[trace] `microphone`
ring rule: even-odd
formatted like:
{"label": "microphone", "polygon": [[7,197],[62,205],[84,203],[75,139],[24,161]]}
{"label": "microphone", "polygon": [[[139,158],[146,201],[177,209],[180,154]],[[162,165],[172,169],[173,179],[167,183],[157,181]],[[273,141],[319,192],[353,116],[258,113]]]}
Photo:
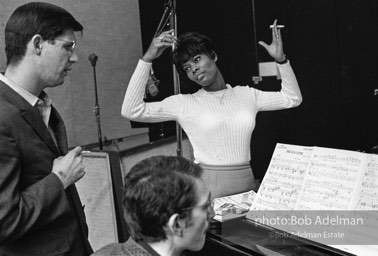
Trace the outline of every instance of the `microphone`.
{"label": "microphone", "polygon": [[88,58],[91,63],[91,64],[94,68],[96,65],[97,59],[98,61],[98,57],[95,53],[91,53],[93,54],[89,55],[89,58]]}
{"label": "microphone", "polygon": [[149,94],[153,97],[155,97],[159,94],[159,90],[155,83],[152,83],[147,85],[147,90]]}

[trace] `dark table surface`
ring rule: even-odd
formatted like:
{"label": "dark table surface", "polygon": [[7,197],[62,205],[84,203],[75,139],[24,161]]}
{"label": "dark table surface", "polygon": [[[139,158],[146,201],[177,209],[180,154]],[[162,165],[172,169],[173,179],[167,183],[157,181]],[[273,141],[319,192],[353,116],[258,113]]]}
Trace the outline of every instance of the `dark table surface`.
{"label": "dark table surface", "polygon": [[200,256],[204,255],[209,256],[215,255],[219,256],[221,255],[234,256],[245,255],[294,256],[325,256],[353,255],[346,252],[321,244],[309,240],[294,236],[285,232],[265,226],[260,225],[247,219],[244,218],[221,223],[217,222],[211,223],[207,236],[204,248],[199,252],[186,254]]}

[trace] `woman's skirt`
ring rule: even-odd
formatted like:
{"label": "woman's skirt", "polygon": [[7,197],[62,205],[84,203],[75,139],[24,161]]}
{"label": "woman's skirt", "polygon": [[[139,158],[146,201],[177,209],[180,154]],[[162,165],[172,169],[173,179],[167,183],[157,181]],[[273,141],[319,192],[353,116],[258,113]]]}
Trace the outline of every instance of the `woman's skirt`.
{"label": "woman's skirt", "polygon": [[254,177],[251,167],[249,163],[241,165],[237,165],[221,166],[214,165],[198,164],[203,168],[204,172],[202,178],[206,183],[211,191],[212,197],[220,197],[227,196],[248,191],[253,190],[257,188]]}

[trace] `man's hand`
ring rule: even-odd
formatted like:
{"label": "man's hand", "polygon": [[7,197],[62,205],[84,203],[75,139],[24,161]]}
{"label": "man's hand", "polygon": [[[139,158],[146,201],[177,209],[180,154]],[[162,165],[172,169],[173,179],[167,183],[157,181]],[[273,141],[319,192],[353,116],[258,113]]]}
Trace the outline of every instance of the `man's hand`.
{"label": "man's hand", "polygon": [[79,146],[69,152],[63,157],[56,158],[53,163],[53,167],[52,172],[57,175],[62,182],[65,189],[70,185],[81,179],[85,174],[84,170],[84,166],[82,162],[82,156],[81,154],[82,148]]}

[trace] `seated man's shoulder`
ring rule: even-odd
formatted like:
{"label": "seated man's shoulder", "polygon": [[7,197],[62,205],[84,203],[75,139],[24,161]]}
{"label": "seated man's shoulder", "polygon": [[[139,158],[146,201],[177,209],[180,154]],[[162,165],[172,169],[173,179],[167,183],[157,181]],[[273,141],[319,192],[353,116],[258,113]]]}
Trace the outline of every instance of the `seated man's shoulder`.
{"label": "seated man's shoulder", "polygon": [[114,255],[128,255],[122,253],[122,245],[124,244],[113,243],[111,244],[109,244],[101,248],[97,251],[92,254],[92,256],[102,256],[109,255],[107,256]]}
{"label": "seated man's shoulder", "polygon": [[107,245],[103,247],[91,255],[92,256],[150,256],[150,254],[143,249],[140,245],[133,241],[133,240],[129,239],[127,242],[123,243],[115,243]]}

